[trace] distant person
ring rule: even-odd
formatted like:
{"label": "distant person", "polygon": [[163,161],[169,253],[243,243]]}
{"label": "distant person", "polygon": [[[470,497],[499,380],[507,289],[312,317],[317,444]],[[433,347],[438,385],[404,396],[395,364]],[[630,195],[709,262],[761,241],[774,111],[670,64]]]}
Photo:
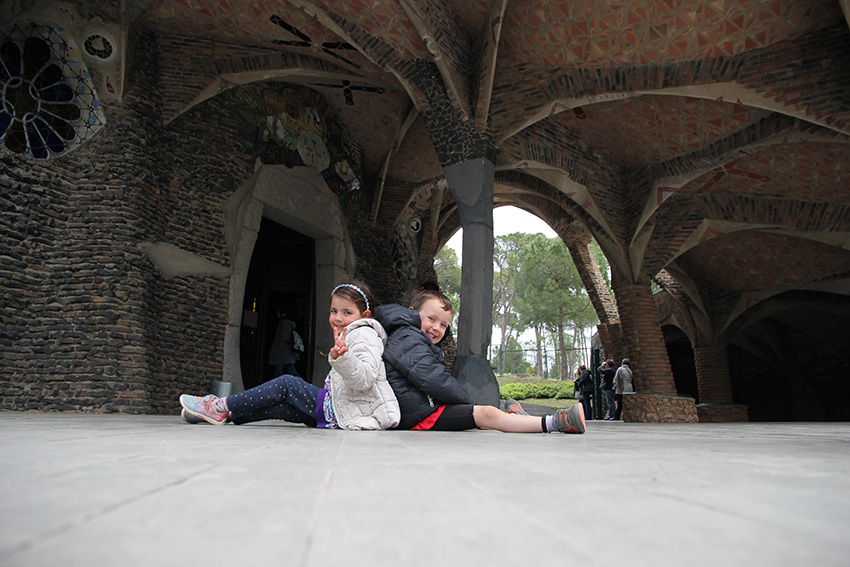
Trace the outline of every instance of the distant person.
{"label": "distant person", "polygon": [[277,311],[278,324],[273,342],[269,354],[268,363],[274,367],[273,372],[273,377],[277,377],[283,375],[289,375],[300,377],[295,365],[300,359],[300,355],[293,350],[293,339],[296,327],[296,323],[286,317],[288,309],[285,307],[281,307]]}
{"label": "distant person", "polygon": [[591,373],[583,363],[578,369],[579,376],[575,382],[576,391],[579,391],[581,396],[580,400],[584,408],[584,416],[586,420],[592,420],[592,413],[591,402],[593,387],[593,382]]}
{"label": "distant person", "polygon": [[401,420],[398,402],[387,380],[382,357],[386,336],[384,328],[370,316],[374,303],[370,291],[363,283],[342,283],[332,290],[329,321],[334,337],[334,346],[329,350],[328,359],[331,366],[323,388],[319,388],[294,375],[283,375],[243,392],[226,397],[180,395],[183,419],[194,424],[201,420],[218,425],[231,421],[240,424],[273,419],[304,424],[310,427],[357,430],[375,430],[392,428]]}
{"label": "distant person", "polygon": [[614,363],[613,359],[609,359],[603,362],[599,369],[601,377],[601,388],[604,394],[607,407],[607,416],[603,419],[608,420],[615,420],[616,404],[614,389],[614,379],[616,371],[614,367]]}
{"label": "distant person", "polygon": [[616,407],[615,420],[620,420],[622,416],[623,406],[623,393],[631,393],[635,391],[633,385],[633,375],[628,358],[623,358],[621,367],[617,369],[614,380],[614,390],[616,402]]}
{"label": "distant person", "polygon": [[473,399],[458,381],[446,370],[443,353],[439,345],[448,330],[454,311],[451,301],[439,291],[424,289],[414,294],[409,309],[397,304],[380,306],[375,311],[375,317],[384,327],[388,334],[384,357],[388,380],[396,395],[401,409],[401,420],[397,429],[417,430],[456,431],[478,428],[512,432],[535,433],[559,431],[565,433],[584,433],[586,429],[582,405],[578,402],[569,409],[560,409],[552,415],[541,417],[518,413],[508,413],[490,405],[475,405]]}

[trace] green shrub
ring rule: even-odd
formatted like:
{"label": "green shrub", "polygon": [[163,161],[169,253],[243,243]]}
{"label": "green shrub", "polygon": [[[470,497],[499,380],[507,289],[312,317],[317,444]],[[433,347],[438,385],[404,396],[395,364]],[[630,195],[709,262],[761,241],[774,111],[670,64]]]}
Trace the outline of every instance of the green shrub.
{"label": "green shrub", "polygon": [[502,398],[512,398],[517,400],[521,400],[529,398],[573,398],[574,385],[572,381],[560,381],[536,380],[534,381],[512,382],[504,384],[500,386],[500,393]]}

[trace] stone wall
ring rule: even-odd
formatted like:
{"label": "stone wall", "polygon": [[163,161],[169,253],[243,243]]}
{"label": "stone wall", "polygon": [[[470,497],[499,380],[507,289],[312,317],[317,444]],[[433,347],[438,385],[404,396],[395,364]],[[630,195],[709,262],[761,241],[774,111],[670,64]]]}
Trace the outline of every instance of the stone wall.
{"label": "stone wall", "polygon": [[49,162],[17,159],[9,154],[2,155],[0,245],[0,277],[4,282],[0,337],[0,408],[144,413],[173,412],[178,392],[207,390],[211,381],[221,377],[221,351],[228,298],[228,279],[221,276],[164,278],[139,248],[143,242],[166,242],[226,268],[229,263],[220,205],[253,167],[239,140],[229,133],[228,115],[211,104],[168,130],[162,128],[156,38],[142,34],[135,48],[123,104],[109,107],[105,130],[77,151]]}
{"label": "stone wall", "polygon": [[[8,153],[0,154],[3,171],[0,181],[0,275],[3,285],[0,319],[0,409],[22,409],[144,413],[177,413],[176,398],[182,392],[208,392],[212,381],[222,379],[223,345],[227,326],[232,259],[225,228],[224,203],[254,172],[255,157],[241,117],[234,110],[239,103],[239,88],[228,91],[201,103],[166,124],[163,119],[158,38],[143,33],[136,38],[122,105],[107,106],[107,127],[77,150],[50,162],[20,159]],[[371,192],[366,187],[339,196],[357,258],[355,276],[367,279],[381,301],[398,301],[402,293],[393,274],[389,231],[370,225]],[[164,243],[221,269],[217,275],[164,276],[142,251],[143,244]]]}
{"label": "stone wall", "polygon": [[681,423],[695,423],[699,421],[694,399],[689,397],[681,397],[650,394],[633,393],[623,395],[623,408],[622,419],[627,422]]}

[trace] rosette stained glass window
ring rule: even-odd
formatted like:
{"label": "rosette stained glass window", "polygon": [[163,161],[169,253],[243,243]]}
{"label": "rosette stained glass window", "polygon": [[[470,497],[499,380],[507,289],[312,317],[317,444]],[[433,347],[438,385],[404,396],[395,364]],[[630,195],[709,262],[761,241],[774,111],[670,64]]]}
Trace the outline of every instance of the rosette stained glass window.
{"label": "rosette stained glass window", "polygon": [[37,159],[47,159],[62,155],[78,147],[104,126],[105,118],[87,69],[73,40],[63,36],[66,32],[61,27],[33,24],[5,26],[0,29],[0,133],[0,149]]}

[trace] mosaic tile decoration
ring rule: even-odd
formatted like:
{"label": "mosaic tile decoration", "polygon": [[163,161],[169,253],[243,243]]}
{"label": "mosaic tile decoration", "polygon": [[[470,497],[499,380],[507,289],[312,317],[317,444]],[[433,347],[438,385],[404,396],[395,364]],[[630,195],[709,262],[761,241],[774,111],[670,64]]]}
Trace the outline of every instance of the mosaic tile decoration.
{"label": "mosaic tile decoration", "polygon": [[729,289],[755,290],[779,286],[796,286],[840,273],[850,272],[850,255],[842,248],[790,236],[758,231],[742,231],[718,236],[685,253],[679,260],[696,279]]}
{"label": "mosaic tile decoration", "polygon": [[0,91],[2,95],[0,110],[0,149],[36,159],[54,158],[72,151],[95,135],[107,122],[87,68],[75,43],[63,28],[34,23],[0,27]]}
{"label": "mosaic tile decoration", "polygon": [[844,17],[839,2],[828,0],[779,0],[743,2],[692,0],[631,0],[627,2],[604,2],[597,0],[561,0],[542,5],[536,2],[508,2],[500,45],[500,57],[537,66],[562,67],[574,66],[604,67],[628,64],[641,65],[661,62],[736,55],[745,51],[767,46],[842,21]]}
{"label": "mosaic tile decoration", "polygon": [[619,166],[637,167],[664,160],[695,150],[711,141],[735,131],[766,116],[769,112],[734,104],[702,99],[656,95],[646,95],[618,101],[595,104],[560,113],[551,118],[577,133],[597,150]]}
{"label": "mosaic tile decoration", "polygon": [[301,165],[313,167],[319,171],[332,191],[337,194],[361,189],[361,175],[360,150],[351,140],[342,124],[336,118],[321,95],[304,87],[290,87],[282,86],[276,89],[267,88],[259,83],[247,87],[239,93],[244,106],[239,111],[250,129],[246,134],[254,140],[255,154],[266,164],[284,164],[290,167]]}

